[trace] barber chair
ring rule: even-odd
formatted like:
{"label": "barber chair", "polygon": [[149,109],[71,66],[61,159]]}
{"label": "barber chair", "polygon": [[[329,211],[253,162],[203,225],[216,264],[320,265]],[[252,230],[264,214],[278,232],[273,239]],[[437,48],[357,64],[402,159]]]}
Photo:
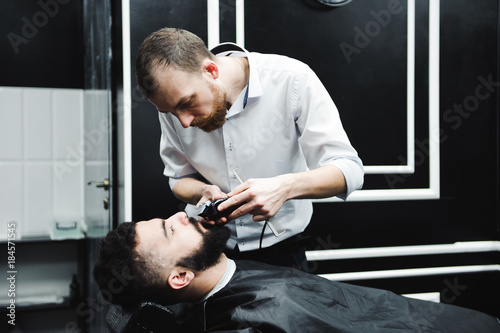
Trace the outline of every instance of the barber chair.
{"label": "barber chair", "polygon": [[176,321],[174,312],[167,307],[151,302],[143,302],[138,305],[128,308],[116,305],[111,305],[106,317],[106,323],[111,333],[144,333],[167,332],[172,331],[176,326]]}
{"label": "barber chair", "polygon": [[[167,333],[171,332],[196,333],[189,329],[186,330],[184,326],[178,326],[174,312],[169,308],[153,302],[142,302],[142,303],[129,309],[116,305],[111,305],[106,317],[106,323],[111,333]],[[248,327],[244,327],[239,329],[227,331],[210,331],[214,333],[262,333],[258,328]],[[178,304],[172,306],[174,310],[179,310],[184,306]]]}

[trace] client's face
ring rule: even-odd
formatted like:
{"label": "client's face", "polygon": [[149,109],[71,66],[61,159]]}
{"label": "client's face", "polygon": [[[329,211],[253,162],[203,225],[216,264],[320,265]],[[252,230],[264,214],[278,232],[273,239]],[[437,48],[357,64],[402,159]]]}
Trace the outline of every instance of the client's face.
{"label": "client's face", "polygon": [[225,227],[221,225],[209,226],[205,226],[193,219],[189,219],[184,212],[180,212],[165,220],[161,219],[155,219],[136,223],[136,230],[138,242],[136,250],[144,256],[151,259],[155,266],[168,271],[170,267],[180,266],[199,271],[203,270],[217,263],[225,247],[229,234],[229,230]]}

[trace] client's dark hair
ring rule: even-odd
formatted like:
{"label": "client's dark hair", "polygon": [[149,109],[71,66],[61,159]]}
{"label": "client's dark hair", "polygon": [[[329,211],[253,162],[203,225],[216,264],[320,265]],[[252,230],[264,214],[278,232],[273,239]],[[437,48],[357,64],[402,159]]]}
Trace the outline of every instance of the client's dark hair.
{"label": "client's dark hair", "polygon": [[119,225],[116,230],[110,231],[105,238],[100,241],[100,252],[98,260],[95,264],[93,273],[96,281],[100,288],[102,293],[106,293],[111,303],[123,305],[131,305],[146,299],[150,299],[157,294],[157,290],[154,284],[160,279],[146,260],[137,254],[135,248],[137,244],[135,223],[130,222],[126,222]]}

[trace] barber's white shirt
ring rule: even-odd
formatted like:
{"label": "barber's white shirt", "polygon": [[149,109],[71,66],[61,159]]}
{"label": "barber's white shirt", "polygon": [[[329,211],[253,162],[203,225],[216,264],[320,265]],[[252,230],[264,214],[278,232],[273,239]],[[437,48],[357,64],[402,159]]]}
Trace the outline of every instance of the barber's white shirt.
{"label": "barber's white shirt", "polygon": [[[196,127],[184,128],[176,117],[171,114],[159,114],[162,134],[160,145],[160,154],[165,165],[164,173],[169,179],[171,188],[182,177],[201,176],[203,180],[219,186],[226,194],[240,183],[232,171],[238,169],[245,178],[266,178],[288,173],[299,172],[329,164],[336,166],[343,172],[347,185],[347,192],[339,197],[344,199],[353,191],[362,187],[364,174],[362,162],[350,142],[342,126],[338,111],[326,89],[312,70],[302,62],[283,56],[249,52],[231,43],[224,43],[212,50],[217,56],[247,56],[250,68],[249,85],[241,93],[228,112],[223,127],[208,134]],[[310,199],[288,200],[274,217],[287,231],[278,238],[266,227],[263,243],[265,248],[303,231],[309,223],[313,211]],[[250,214],[227,223],[231,231],[228,247],[233,249],[237,244],[241,252],[258,249],[263,222],[254,222]],[[192,206],[188,205],[186,211],[189,216]]]}

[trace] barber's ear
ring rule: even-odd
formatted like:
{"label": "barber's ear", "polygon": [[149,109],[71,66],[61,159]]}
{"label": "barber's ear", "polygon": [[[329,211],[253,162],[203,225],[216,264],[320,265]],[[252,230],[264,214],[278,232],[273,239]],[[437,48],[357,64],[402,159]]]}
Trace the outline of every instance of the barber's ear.
{"label": "barber's ear", "polygon": [[213,79],[217,79],[219,76],[219,70],[217,64],[213,61],[209,59],[205,59],[203,63],[203,67],[204,71],[210,74],[213,78]]}
{"label": "barber's ear", "polygon": [[195,275],[192,271],[188,270],[181,269],[175,268],[171,273],[168,279],[168,282],[171,288],[176,290],[181,289],[189,285],[194,278]]}

